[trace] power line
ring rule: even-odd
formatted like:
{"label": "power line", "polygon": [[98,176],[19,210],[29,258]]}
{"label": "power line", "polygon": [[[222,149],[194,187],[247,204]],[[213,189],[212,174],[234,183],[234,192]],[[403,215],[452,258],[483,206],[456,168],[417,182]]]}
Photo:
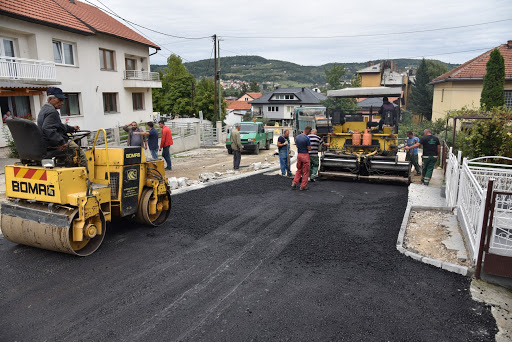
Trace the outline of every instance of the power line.
{"label": "power line", "polygon": [[[124,21],[143,36],[148,39],[153,41],[155,40],[151,38],[144,34],[144,33],[134,26],[135,25],[140,26],[125,19],[120,16],[106,5],[102,2],[100,0],[96,0],[105,7],[107,8],[107,10],[103,9],[87,0],[84,0],[87,2],[100,10],[117,17]],[[187,59],[172,51],[163,45],[162,47],[172,54],[174,54],[187,61],[189,62],[191,61]],[[156,43],[159,45],[161,44]]]}
{"label": "power line", "polygon": [[205,76],[205,78],[207,74],[210,67],[210,64],[214,50],[214,49],[213,47],[210,55],[210,56],[208,60],[208,64],[204,74]]}
{"label": "power line", "polygon": [[120,16],[112,10],[110,9],[99,0],[96,0],[108,9],[110,10],[108,11],[107,11],[94,4],[87,0],[83,0],[85,1],[91,5],[99,9],[119,18],[126,22],[131,24],[142,28],[152,32],[171,37],[175,38],[184,39],[195,40],[206,39],[210,39],[211,37],[212,36],[196,37],[189,37],[174,35],[155,30],[149,28],[131,21],[124,18]]}
{"label": "power line", "polygon": [[502,22],[511,21],[512,19],[503,19],[499,20],[481,23],[439,28],[419,30],[407,31],[384,33],[363,34],[347,35],[321,36],[238,36],[222,35],[221,38],[246,39],[322,39],[345,38],[372,37],[407,34],[429,32],[455,29],[472,27],[485,25],[498,23]]}
{"label": "power line", "polygon": [[426,55],[410,57],[402,57],[392,58],[395,59],[411,59],[425,57],[429,57],[441,55],[446,55],[462,53],[478,51],[487,50],[493,49],[491,48],[480,48],[476,49],[468,50],[452,52],[440,53],[430,55]]}

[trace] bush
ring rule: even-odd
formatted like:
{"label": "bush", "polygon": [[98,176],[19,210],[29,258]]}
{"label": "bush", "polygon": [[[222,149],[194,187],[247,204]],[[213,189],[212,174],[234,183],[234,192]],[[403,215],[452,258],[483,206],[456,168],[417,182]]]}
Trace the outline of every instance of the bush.
{"label": "bush", "polygon": [[399,138],[407,138],[407,131],[414,131],[416,136],[422,137],[425,129],[430,129],[433,135],[437,136],[441,140],[439,141],[445,140],[448,142],[452,142],[453,129],[450,125],[446,126],[446,119],[438,119],[434,121],[430,121],[426,120],[419,124],[415,124],[412,120],[412,117],[408,111],[402,111],[402,124],[399,125],[399,129],[398,134]]}
{"label": "bush", "polygon": [[456,148],[462,151],[462,156],[470,158],[475,158],[485,156],[501,156],[512,157],[512,111],[503,106],[501,107],[495,107],[490,110],[470,110],[466,109],[450,112],[449,116],[478,116],[487,117],[490,119],[467,120],[461,122],[470,122],[470,128],[457,133],[456,140]]}
{"label": "bush", "polygon": [[18,153],[13,139],[6,125],[2,125],[2,134],[4,138],[7,143],[8,151],[9,149],[8,157],[11,158],[19,158],[19,154]]}

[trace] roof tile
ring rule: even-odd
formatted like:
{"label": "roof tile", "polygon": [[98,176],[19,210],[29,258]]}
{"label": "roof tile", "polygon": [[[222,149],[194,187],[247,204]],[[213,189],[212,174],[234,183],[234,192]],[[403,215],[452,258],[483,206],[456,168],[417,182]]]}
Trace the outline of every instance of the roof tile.
{"label": "roof tile", "polygon": [[[431,82],[436,83],[443,81],[449,81],[449,79],[464,79],[468,78],[483,79],[486,73],[486,65],[490,57],[490,53],[495,49],[492,49],[472,59],[436,78]],[[507,44],[503,44],[497,47],[504,59],[505,63],[505,78],[512,78],[512,48],[508,48]]]}
{"label": "roof tile", "polygon": [[239,101],[234,100],[230,101],[227,101],[228,105],[228,109],[235,110],[250,110],[252,106],[249,102],[245,101]]}
{"label": "roof tile", "polygon": [[83,34],[95,34],[98,32],[118,37],[159,49],[157,45],[142,36],[99,9],[95,7],[76,0],[73,3],[68,0],[40,0],[36,1],[30,0],[0,0],[0,13],[9,14],[48,24],[69,30],[76,31]]}

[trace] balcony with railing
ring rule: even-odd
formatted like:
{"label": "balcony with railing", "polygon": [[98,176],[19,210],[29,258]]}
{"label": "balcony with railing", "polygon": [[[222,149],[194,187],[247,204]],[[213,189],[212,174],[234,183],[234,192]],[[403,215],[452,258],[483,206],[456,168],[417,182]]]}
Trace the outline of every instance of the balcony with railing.
{"label": "balcony with railing", "polygon": [[162,88],[162,83],[159,76],[159,72],[154,72],[135,70],[124,70],[124,86],[128,88]]}
{"label": "balcony with railing", "polygon": [[46,83],[56,84],[56,67],[54,62],[13,57],[0,56],[0,79],[34,81]]}

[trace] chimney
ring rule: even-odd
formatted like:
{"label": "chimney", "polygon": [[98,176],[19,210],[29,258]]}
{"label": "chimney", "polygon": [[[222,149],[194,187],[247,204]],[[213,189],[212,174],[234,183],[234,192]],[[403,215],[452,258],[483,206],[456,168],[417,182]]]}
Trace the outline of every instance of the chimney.
{"label": "chimney", "polygon": [[69,0],[70,3],[75,4],[75,0]]}
{"label": "chimney", "polygon": [[305,87],[302,87],[302,92],[304,92],[305,91]]}
{"label": "chimney", "polygon": [[507,47],[510,49],[512,49],[512,40],[508,40],[507,43]]}

